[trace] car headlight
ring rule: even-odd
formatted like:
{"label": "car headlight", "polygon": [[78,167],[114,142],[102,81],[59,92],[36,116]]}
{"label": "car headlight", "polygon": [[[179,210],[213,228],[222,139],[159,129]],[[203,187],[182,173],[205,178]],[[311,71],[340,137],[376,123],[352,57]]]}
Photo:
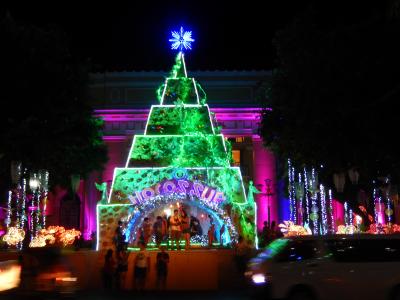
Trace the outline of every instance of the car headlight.
{"label": "car headlight", "polygon": [[259,273],[257,274],[253,274],[251,277],[251,278],[253,282],[254,283],[258,285],[261,284],[265,284],[266,282],[266,276],[263,274],[259,274]]}

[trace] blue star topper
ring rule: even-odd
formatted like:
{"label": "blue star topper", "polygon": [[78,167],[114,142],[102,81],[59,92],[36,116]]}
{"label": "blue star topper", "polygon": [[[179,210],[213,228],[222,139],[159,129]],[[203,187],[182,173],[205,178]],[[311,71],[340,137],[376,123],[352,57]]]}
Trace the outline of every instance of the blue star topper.
{"label": "blue star topper", "polygon": [[192,31],[184,31],[183,27],[181,27],[179,32],[177,31],[173,31],[171,32],[172,38],[168,40],[171,42],[171,49],[174,50],[180,50],[178,51],[187,50],[191,50],[191,43],[195,41],[192,37]]}

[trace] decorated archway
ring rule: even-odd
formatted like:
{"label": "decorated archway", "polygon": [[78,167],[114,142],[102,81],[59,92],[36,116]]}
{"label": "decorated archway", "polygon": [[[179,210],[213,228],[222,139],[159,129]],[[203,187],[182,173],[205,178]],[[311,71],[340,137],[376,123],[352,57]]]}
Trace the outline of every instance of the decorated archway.
{"label": "decorated archway", "polygon": [[[189,196],[183,193],[173,193],[169,194],[155,196],[134,209],[130,215],[128,215],[126,220],[121,220],[127,223],[126,230],[126,241],[130,244],[134,243],[137,238],[137,229],[142,226],[143,219],[147,216],[151,215],[155,216],[154,212],[166,207],[169,208],[173,205],[177,204],[186,208],[186,210],[194,207],[199,208],[202,216],[204,211],[207,215],[211,215],[216,227],[216,233],[224,224],[227,229],[224,234],[222,244],[226,245],[237,240],[238,234],[236,229],[230,217],[225,210],[213,205],[209,202],[205,201],[194,196]],[[189,214],[193,217],[200,219],[200,214],[195,215],[189,211]],[[207,230],[203,230],[204,233]]]}

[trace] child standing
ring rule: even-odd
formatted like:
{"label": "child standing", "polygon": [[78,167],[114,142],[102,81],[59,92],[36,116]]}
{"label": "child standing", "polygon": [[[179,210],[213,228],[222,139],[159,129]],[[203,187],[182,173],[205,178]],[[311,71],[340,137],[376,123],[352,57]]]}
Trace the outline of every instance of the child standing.
{"label": "child standing", "polygon": [[146,277],[150,269],[149,270],[150,262],[150,257],[147,251],[146,250],[144,243],[140,242],[140,250],[137,254],[135,258],[134,268],[135,288],[140,291],[144,290],[145,285]]}

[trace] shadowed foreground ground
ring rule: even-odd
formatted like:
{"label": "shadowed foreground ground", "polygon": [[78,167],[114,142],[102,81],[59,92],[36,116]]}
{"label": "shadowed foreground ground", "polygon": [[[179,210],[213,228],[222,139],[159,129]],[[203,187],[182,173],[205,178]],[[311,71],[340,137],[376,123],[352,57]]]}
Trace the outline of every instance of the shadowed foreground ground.
{"label": "shadowed foreground ground", "polygon": [[174,292],[170,291],[166,292],[144,292],[140,293],[131,291],[123,292],[116,292],[106,293],[103,291],[82,291],[73,296],[65,297],[65,298],[59,295],[23,295],[15,293],[0,294],[0,299],[11,300],[27,299],[28,300],[41,300],[60,299],[93,300],[110,300],[114,299],[123,300],[145,300],[160,299],[167,300],[172,299],[199,300],[214,300],[246,300],[252,298],[247,290],[232,290],[226,291],[178,291]]}

